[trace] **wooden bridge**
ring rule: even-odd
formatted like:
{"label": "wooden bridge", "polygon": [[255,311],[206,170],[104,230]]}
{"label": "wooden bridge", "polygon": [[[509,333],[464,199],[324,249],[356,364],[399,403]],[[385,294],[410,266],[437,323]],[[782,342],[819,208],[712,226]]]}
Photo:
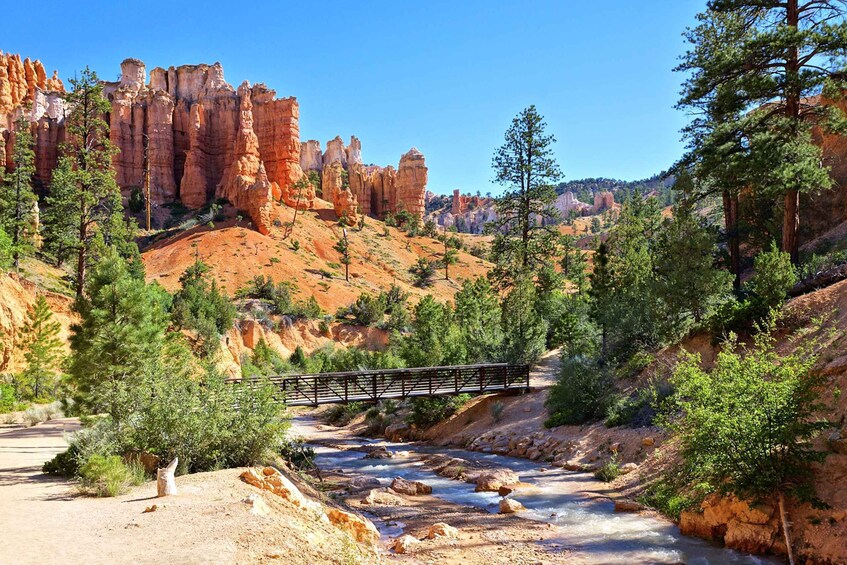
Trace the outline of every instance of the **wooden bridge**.
{"label": "wooden bridge", "polygon": [[292,406],[315,406],[323,404],[344,403],[360,401],[376,401],[384,399],[402,399],[414,397],[451,395],[463,393],[480,393],[498,391],[523,391],[529,389],[529,366],[504,364],[463,365],[383,370],[371,370],[312,374],[271,376],[267,379],[279,388],[286,404]]}

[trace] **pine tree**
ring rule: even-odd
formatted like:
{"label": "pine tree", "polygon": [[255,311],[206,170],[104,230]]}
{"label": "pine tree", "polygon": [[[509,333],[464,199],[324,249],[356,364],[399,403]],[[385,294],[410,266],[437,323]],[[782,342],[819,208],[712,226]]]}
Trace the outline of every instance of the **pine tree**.
{"label": "pine tree", "polygon": [[502,314],[501,307],[497,293],[485,277],[479,277],[473,280],[465,280],[461,288],[455,295],[455,319],[461,329],[463,340],[467,348],[468,361],[472,363],[492,362],[500,360],[502,356],[503,331],[501,326]]}
{"label": "pine tree", "polygon": [[587,272],[588,262],[585,254],[577,245],[577,237],[570,235],[566,235],[561,238],[562,254],[560,264],[562,275],[576,287],[577,292],[581,294],[585,289],[587,281]]}
{"label": "pine tree", "polygon": [[[48,245],[52,248],[64,249],[71,240],[76,257],[75,282],[77,296],[81,297],[87,285],[87,271],[99,252],[105,252],[108,247],[114,247],[124,256],[137,254],[137,248],[130,240],[135,230],[128,225],[124,218],[120,191],[115,181],[112,158],[116,150],[109,140],[109,126],[103,118],[112,108],[103,94],[103,84],[94,72],[86,68],[78,78],[70,79],[71,89],[65,96],[68,113],[65,120],[68,141],[62,147],[63,155],[69,159],[60,164],[59,189],[47,199],[47,205],[57,207],[49,217],[54,220],[60,212],[70,215],[61,220],[61,226],[46,231],[57,239]],[[72,221],[73,233],[66,233]]]}
{"label": "pine tree", "polygon": [[41,224],[43,241],[42,249],[55,259],[56,266],[60,267],[73,256],[79,246],[77,236],[78,222],[75,218],[78,204],[76,197],[77,193],[74,183],[73,159],[68,156],[60,157],[57,167],[53,170],[49,194],[46,199],[46,205]]}
{"label": "pine tree", "polygon": [[20,256],[33,252],[37,233],[37,197],[33,189],[33,179],[35,172],[35,153],[33,147],[33,139],[29,123],[23,115],[16,121],[15,139],[12,159],[13,167],[5,174],[4,178],[0,177],[0,225],[11,239],[13,263],[15,269],[19,268]]}
{"label": "pine tree", "polygon": [[505,337],[504,344],[504,355],[509,362],[531,364],[535,363],[546,350],[547,325],[535,309],[536,291],[533,282],[529,277],[520,277],[515,283],[503,301],[501,323]]}
{"label": "pine tree", "polygon": [[[821,148],[812,141],[812,127],[819,127],[825,132],[835,132],[844,126],[845,117],[836,105],[823,103],[815,96],[823,94],[824,100],[842,97],[843,66],[840,56],[847,47],[847,24],[844,20],[844,2],[840,0],[818,0],[802,3],[798,0],[711,0],[705,13],[699,15],[700,25],[687,34],[692,46],[678,69],[691,74],[684,87],[680,105],[702,113],[699,129],[695,120],[691,138],[693,153],[704,152],[711,156],[723,154],[732,174],[754,190],[780,197],[783,201],[782,249],[790,254],[794,262],[798,260],[799,199],[802,192],[830,188],[833,182],[821,158]],[[727,190],[735,190],[737,185],[732,181]]]}
{"label": "pine tree", "polygon": [[445,250],[442,259],[442,263],[444,267],[445,273],[445,279],[450,281],[449,272],[449,266],[458,263],[458,252],[456,249],[448,247],[446,239],[444,245]]}
{"label": "pine tree", "polygon": [[19,396],[37,401],[53,397],[58,381],[57,369],[62,357],[62,342],[58,337],[61,327],[59,323],[53,319],[53,315],[46,300],[43,295],[39,295],[33,308],[28,314],[28,320],[23,329],[23,335],[22,344],[25,349],[26,368],[17,377]]}
{"label": "pine tree", "polygon": [[349,266],[352,262],[350,254],[349,242],[347,236],[347,229],[342,229],[343,237],[336,242],[334,248],[341,256],[340,261],[345,267],[345,281],[349,282]]}
{"label": "pine tree", "polygon": [[132,275],[125,261],[114,248],[109,248],[94,267],[88,280],[85,297],[78,301],[80,322],[72,326],[71,347],[72,353],[68,367],[68,372],[76,389],[76,399],[81,409],[90,413],[106,412],[117,425],[135,411],[139,400],[136,390],[147,377],[158,373],[168,320],[161,295],[153,286]]}
{"label": "pine tree", "polygon": [[694,208],[693,203],[687,195],[683,195],[674,207],[672,218],[666,222],[658,241],[655,264],[657,279],[657,293],[665,311],[662,317],[666,324],[670,336],[679,337],[693,324],[701,323],[730,291],[732,275],[714,266],[717,253],[716,239]]}
{"label": "pine tree", "polygon": [[609,263],[609,248],[604,242],[599,244],[593,259],[594,267],[589,277],[590,285],[588,293],[591,300],[590,304],[592,317],[600,329],[601,337],[601,349],[600,356],[602,362],[607,358],[609,329],[615,322],[615,304],[613,294],[614,288],[611,267]]}
{"label": "pine tree", "polygon": [[491,272],[492,279],[501,287],[509,286],[523,273],[527,273],[548,262],[558,234],[555,222],[560,216],[553,205],[556,197],[553,184],[562,176],[554,158],[552,146],[556,139],[545,132],[546,123],[533,105],[518,113],[505,135],[505,142],[495,153],[493,161],[496,182],[506,187],[504,194],[496,201],[497,219],[486,225],[486,229],[495,234],[491,255],[495,265]]}

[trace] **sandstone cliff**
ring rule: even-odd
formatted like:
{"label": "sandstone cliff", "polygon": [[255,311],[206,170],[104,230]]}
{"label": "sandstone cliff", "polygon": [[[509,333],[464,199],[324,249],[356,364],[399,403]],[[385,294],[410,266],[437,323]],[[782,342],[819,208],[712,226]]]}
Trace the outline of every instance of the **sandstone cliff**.
{"label": "sandstone cliff", "polygon": [[[401,157],[398,170],[391,166],[383,167],[363,164],[361,142],[355,136],[351,137],[350,144],[345,147],[342,138],[338,136],[326,143],[326,150],[322,153],[320,143],[315,140],[305,141],[300,163],[303,170],[317,171],[321,174],[322,198],[330,203],[336,203],[337,191],[347,188],[358,205],[358,213],[383,218],[389,213],[394,214],[405,210],[422,218],[425,211],[425,198],[428,173],[424,155],[414,147]],[[349,210],[350,196],[343,195],[344,208]]]}

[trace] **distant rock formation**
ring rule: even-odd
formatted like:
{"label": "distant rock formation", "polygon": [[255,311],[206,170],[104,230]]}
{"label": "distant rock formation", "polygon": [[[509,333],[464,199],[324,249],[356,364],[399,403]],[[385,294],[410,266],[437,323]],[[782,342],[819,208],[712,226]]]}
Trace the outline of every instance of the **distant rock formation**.
{"label": "distant rock formation", "polygon": [[604,211],[614,209],[615,205],[613,192],[605,191],[594,193],[594,205],[592,209],[592,214],[598,214]]}
{"label": "distant rock formation", "polygon": [[[401,157],[398,170],[391,166],[363,165],[361,143],[355,136],[351,137],[350,144],[345,146],[342,137],[338,136],[326,143],[326,150],[322,152],[320,143],[314,139],[303,143],[300,160],[301,170],[321,173],[322,199],[335,204],[338,190],[348,189],[358,205],[359,212],[382,219],[389,213],[395,214],[404,210],[423,218],[425,210],[425,198],[428,173],[424,155],[414,147]],[[350,201],[345,195],[345,203]]]}
{"label": "distant rock formation", "polygon": [[575,197],[574,193],[570,191],[567,191],[558,196],[554,204],[555,208],[566,218],[574,209],[580,215],[590,212],[592,208],[589,204],[584,203]]}
{"label": "distant rock formation", "polygon": [[430,213],[426,215],[426,220],[431,220],[445,229],[454,228],[459,232],[479,234],[483,233],[485,224],[495,221],[497,217],[493,198],[474,195],[463,195],[459,189],[454,189],[452,197],[438,197],[431,193],[427,193]]}
{"label": "distant rock formation", "polygon": [[[276,98],[275,92],[262,84],[243,84],[237,91],[225,81],[220,63],[151,69],[148,80],[145,63],[131,57],[122,61],[120,78],[115,82],[104,82],[104,93],[110,103],[110,140],[119,150],[112,160],[116,178],[125,198],[143,185],[148,166],[153,207],[179,202],[191,209],[201,208],[217,197],[224,197],[250,214],[260,231],[268,229],[268,209],[262,201],[269,192],[273,199],[303,209],[314,207],[314,187],[297,190],[294,186],[305,172],[318,172],[323,184],[323,198],[335,205],[337,192],[344,190],[350,193],[339,198],[349,218],[354,211],[380,217],[403,210],[423,216],[427,171],[424,156],[415,148],[401,157],[399,169],[363,165],[361,143],[355,136],[346,147],[340,136],[328,142],[324,152],[317,140],[300,144],[299,107],[295,98]],[[41,188],[46,187],[58,160],[58,148],[64,137],[63,85],[56,72],[48,79],[41,62],[0,53],[0,166],[11,156],[14,120],[25,111],[35,133],[37,180]]]}
{"label": "distant rock formation", "polygon": [[44,179],[49,179],[50,173],[57,163],[58,145],[64,141],[64,105],[62,97],[64,86],[55,70],[51,78],[47,78],[43,65],[40,61],[0,52],[0,168],[11,162],[14,141],[13,126],[19,116],[25,115],[32,125],[36,154],[36,174],[39,192],[44,190]]}

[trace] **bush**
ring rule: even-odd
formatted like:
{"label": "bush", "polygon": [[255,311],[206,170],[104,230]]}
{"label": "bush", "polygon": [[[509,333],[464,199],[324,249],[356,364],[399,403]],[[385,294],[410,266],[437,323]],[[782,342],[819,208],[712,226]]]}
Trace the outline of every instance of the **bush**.
{"label": "bush", "polygon": [[4,383],[0,383],[0,413],[5,413],[15,411],[19,406],[13,385]]}
{"label": "bush", "polygon": [[451,416],[472,398],[469,394],[460,394],[452,397],[426,397],[416,398],[411,401],[411,412],[407,419],[408,422],[422,428],[428,428],[445,419]]}
{"label": "bush", "polygon": [[614,387],[612,375],[608,368],[599,366],[595,362],[579,359],[563,360],[561,372],[556,384],[552,387],[546,404],[551,414],[544,425],[549,428],[565,425],[580,424],[598,420],[604,417],[609,406],[613,399]]}
{"label": "bush", "polygon": [[492,417],[494,421],[499,423],[502,418],[502,414],[504,410],[505,406],[502,401],[496,401],[492,403],[490,408]]}
{"label": "bush", "polygon": [[368,293],[362,293],[350,307],[341,310],[338,317],[359,326],[371,326],[383,320],[386,309],[386,305],[380,297],[376,297]]}
{"label": "bush", "polygon": [[70,478],[78,476],[80,472],[80,468],[94,456],[101,456],[105,457],[119,454],[121,450],[115,429],[109,418],[98,418],[91,425],[80,430],[74,434],[66,451],[58,454],[52,459],[45,463],[42,470],[46,473]]}
{"label": "bush", "polygon": [[279,451],[280,456],[295,469],[303,471],[314,469],[316,467],[314,462],[315,456],[315,451],[301,438],[295,439],[287,439],[280,444]]}
{"label": "bush", "polygon": [[647,486],[645,490],[637,499],[637,501],[657,510],[663,514],[678,521],[682,511],[692,508],[697,508],[705,495],[705,492],[701,492],[698,496],[687,495],[679,491],[678,487],[671,481],[666,479],[662,479]]}
{"label": "bush", "polygon": [[667,383],[651,383],[648,387],[643,388],[629,396],[619,396],[613,399],[607,410],[605,425],[609,427],[619,426],[640,427],[653,425],[657,415],[661,412],[664,403],[673,393],[673,387]]}
{"label": "bush", "polygon": [[610,482],[616,479],[622,472],[616,456],[612,456],[603,466],[594,473],[595,478],[604,482]]}
{"label": "bush", "polygon": [[791,261],[790,255],[777,249],[776,244],[772,242],[770,250],[761,253],[754,259],[754,274],[749,283],[750,288],[761,302],[765,313],[773,308],[779,307],[786,298],[788,291],[797,283],[797,273]]}
{"label": "bush", "polygon": [[365,404],[361,402],[352,402],[347,404],[339,404],[334,406],[327,412],[326,417],[327,422],[336,426],[345,426],[351,422],[354,418],[365,410]]}
{"label": "bush", "polygon": [[113,497],[127,491],[130,486],[142,484],[145,478],[144,471],[136,464],[127,465],[120,457],[115,455],[111,456],[93,455],[80,469],[80,482],[83,490],[100,497]]}
{"label": "bush", "polygon": [[413,277],[415,286],[425,288],[432,285],[436,267],[434,263],[423,257],[421,257],[409,270]]}

